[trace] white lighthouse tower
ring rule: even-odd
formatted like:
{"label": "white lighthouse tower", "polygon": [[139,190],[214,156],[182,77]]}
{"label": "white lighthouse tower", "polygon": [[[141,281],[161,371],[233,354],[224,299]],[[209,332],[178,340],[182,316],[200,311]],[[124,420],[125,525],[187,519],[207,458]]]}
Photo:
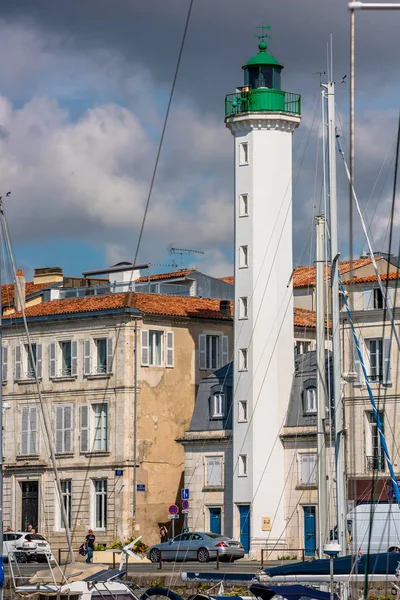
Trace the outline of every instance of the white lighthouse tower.
{"label": "white lighthouse tower", "polygon": [[264,25],[257,53],[244,66],[244,85],[227,97],[225,105],[226,125],[234,136],[235,158],[235,330],[233,446],[234,458],[233,492],[234,514],[233,530],[251,556],[259,558],[261,548],[281,550],[285,548],[284,477],[284,461],[283,448],[279,437],[288,406],[294,365],[293,331],[292,270],[292,134],[299,125],[301,116],[300,95],[281,91],[281,72],[283,68],[268,51]]}

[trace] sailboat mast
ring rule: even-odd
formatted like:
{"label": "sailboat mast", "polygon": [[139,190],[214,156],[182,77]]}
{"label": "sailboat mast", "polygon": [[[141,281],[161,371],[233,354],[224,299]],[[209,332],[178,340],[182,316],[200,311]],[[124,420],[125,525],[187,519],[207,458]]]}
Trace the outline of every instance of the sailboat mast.
{"label": "sailboat mast", "polygon": [[337,209],[336,162],[336,136],[335,113],[335,83],[331,81],[326,85],[327,95],[328,129],[329,192],[331,255],[331,291],[332,313],[332,342],[333,364],[333,389],[335,424],[335,447],[337,511],[338,540],[343,555],[347,554],[347,513],[344,444],[344,420],[341,384],[340,328],[339,315],[339,261],[338,242]]}
{"label": "sailboat mast", "polygon": [[[1,561],[0,568],[4,569],[3,556],[3,548],[4,544],[3,535],[4,528],[3,521],[3,395],[1,381],[0,382],[0,559]],[[0,310],[0,367],[1,379],[2,377],[3,352],[2,345],[2,304]],[[0,294],[1,296],[2,284],[2,272],[1,255],[0,257]],[[3,600],[3,586],[0,586],[0,600]],[[0,199],[0,215],[3,211],[3,206],[1,196]]]}
{"label": "sailboat mast", "polygon": [[323,558],[323,549],[326,541],[327,521],[327,497],[326,474],[326,455],[325,432],[326,404],[325,365],[325,316],[324,305],[325,237],[325,218],[317,215],[316,220],[316,336],[317,370],[317,419],[318,481],[318,506],[319,546],[318,550],[319,558]]}

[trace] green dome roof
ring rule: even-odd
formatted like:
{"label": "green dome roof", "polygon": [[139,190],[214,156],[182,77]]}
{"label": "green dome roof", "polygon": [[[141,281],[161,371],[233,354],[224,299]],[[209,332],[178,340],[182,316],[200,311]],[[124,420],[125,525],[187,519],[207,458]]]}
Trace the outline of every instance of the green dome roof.
{"label": "green dome roof", "polygon": [[278,62],[272,54],[267,53],[267,44],[262,40],[259,44],[259,53],[250,58],[249,61],[241,68],[246,69],[251,66],[258,65],[268,65],[277,66],[283,68]]}

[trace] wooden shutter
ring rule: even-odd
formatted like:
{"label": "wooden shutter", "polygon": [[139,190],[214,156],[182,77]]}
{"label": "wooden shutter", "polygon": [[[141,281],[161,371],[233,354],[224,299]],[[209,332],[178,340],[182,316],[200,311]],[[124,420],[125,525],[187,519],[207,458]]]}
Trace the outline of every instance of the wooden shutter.
{"label": "wooden shutter", "polygon": [[56,343],[52,341],[49,345],[49,377],[51,378],[55,378],[57,374],[57,370],[56,351]]}
{"label": "wooden shutter", "polygon": [[[395,288],[389,287],[387,288],[386,305],[389,305],[390,309],[394,307],[395,299]],[[398,298],[398,294],[396,294],[396,299]]]}
{"label": "wooden shutter", "polygon": [[85,341],[84,339],[84,375],[87,376],[91,374],[91,348],[92,344],[90,339],[86,339]]}
{"label": "wooden shutter", "polygon": [[71,376],[77,376],[78,372],[78,343],[76,340],[72,340],[74,341],[71,341]]}
{"label": "wooden shutter", "polygon": [[71,453],[73,450],[73,407],[70,405],[65,405],[64,408],[64,449],[63,449],[65,453]]}
{"label": "wooden shutter", "polygon": [[20,450],[20,455],[29,455],[29,413],[30,407],[22,407],[21,412],[21,427]]}
{"label": "wooden shutter", "polygon": [[208,337],[204,334],[200,334],[199,337],[199,368],[203,370],[207,368],[206,359],[206,337]]}
{"label": "wooden shutter", "polygon": [[[357,374],[357,379],[354,383],[354,385],[362,385],[364,381],[364,377],[362,368],[359,356],[354,341],[353,344],[353,359],[354,369]],[[359,338],[360,349],[365,361],[365,354],[366,354],[363,350],[363,342],[361,338]]]}
{"label": "wooden shutter", "polygon": [[174,367],[174,333],[172,332],[166,332],[166,352],[165,361],[166,367]]}
{"label": "wooden shutter", "polygon": [[6,346],[2,347],[2,381],[5,382],[7,381],[8,363],[8,348],[9,347]]}
{"label": "wooden shutter", "polygon": [[392,383],[391,374],[391,338],[384,338],[383,341],[383,384],[388,385]]}
{"label": "wooden shutter", "polygon": [[17,380],[21,380],[22,376],[21,352],[21,347],[22,346],[18,345],[15,348],[15,379]]}
{"label": "wooden shutter", "polygon": [[365,454],[370,457],[373,456],[372,432],[371,417],[371,413],[366,411],[365,416]]}
{"label": "wooden shutter", "polygon": [[64,405],[56,405],[55,410],[55,450],[56,454],[63,453],[64,449],[63,439],[64,425]]}
{"label": "wooden shutter", "polygon": [[363,293],[363,306],[364,310],[370,310],[374,308],[373,295],[373,290],[364,290]]}
{"label": "wooden shutter", "polygon": [[220,487],[222,484],[222,458],[220,457],[207,458],[207,485],[213,487]]}
{"label": "wooden shutter", "polygon": [[107,338],[107,368],[106,370],[108,374],[112,373],[113,371],[113,362],[114,358],[113,353],[113,339],[114,338],[111,337]]}
{"label": "wooden shutter", "polygon": [[225,366],[229,362],[228,349],[228,336],[222,336],[222,360],[221,367]]}
{"label": "wooden shutter", "polygon": [[36,369],[37,377],[40,378],[42,377],[42,344],[37,342],[36,347]]}
{"label": "wooden shutter", "polygon": [[89,411],[90,409],[90,405],[82,405],[80,408],[80,452],[85,453],[90,451],[90,415]]}
{"label": "wooden shutter", "polygon": [[28,444],[29,448],[28,450],[29,454],[38,454],[38,411],[37,407],[29,407],[29,429]]}
{"label": "wooden shutter", "polygon": [[141,333],[141,365],[144,366],[148,366],[149,364],[149,334],[148,330],[142,330]]}

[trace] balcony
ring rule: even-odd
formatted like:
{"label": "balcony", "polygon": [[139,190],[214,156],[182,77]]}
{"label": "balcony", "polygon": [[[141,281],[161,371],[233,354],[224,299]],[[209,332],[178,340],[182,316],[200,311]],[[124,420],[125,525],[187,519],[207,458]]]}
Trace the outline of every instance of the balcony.
{"label": "balcony", "polygon": [[266,88],[258,88],[253,90],[239,92],[226,96],[225,103],[225,118],[250,112],[269,112],[293,114],[301,116],[301,95],[287,92],[279,90]]}
{"label": "balcony", "polygon": [[380,471],[384,471],[385,469],[385,460],[384,455],[380,454],[376,454],[375,456],[366,456],[366,472]]}

